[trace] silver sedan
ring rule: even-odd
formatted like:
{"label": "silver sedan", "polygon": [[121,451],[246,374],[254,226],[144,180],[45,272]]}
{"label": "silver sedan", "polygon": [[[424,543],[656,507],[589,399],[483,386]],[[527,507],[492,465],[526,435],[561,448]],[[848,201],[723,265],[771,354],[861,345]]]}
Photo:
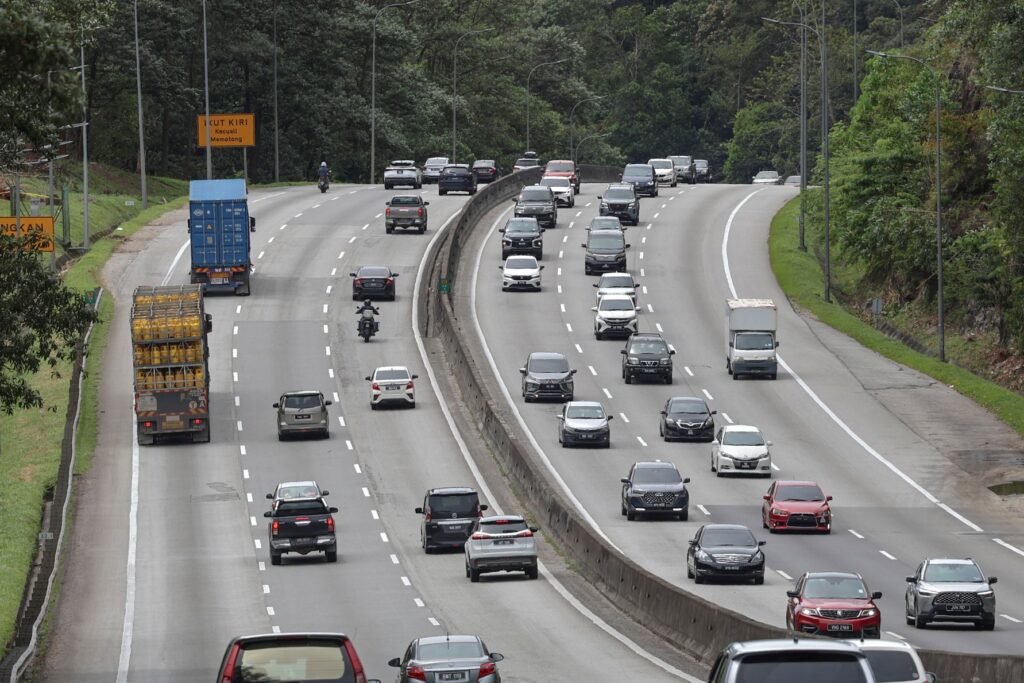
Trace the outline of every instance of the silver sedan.
{"label": "silver sedan", "polygon": [[500,683],[501,678],[496,665],[505,658],[502,654],[490,651],[478,636],[450,634],[417,638],[410,643],[403,657],[390,659],[388,665],[399,669],[398,683],[408,683],[412,681],[423,681],[427,683],[440,683],[446,681],[457,681],[461,683]]}

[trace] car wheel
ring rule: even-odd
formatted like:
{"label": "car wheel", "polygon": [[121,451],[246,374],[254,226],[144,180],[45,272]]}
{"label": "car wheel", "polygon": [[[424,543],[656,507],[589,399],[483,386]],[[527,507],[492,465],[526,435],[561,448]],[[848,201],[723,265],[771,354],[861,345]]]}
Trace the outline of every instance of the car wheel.
{"label": "car wheel", "polygon": [[777,373],[772,373],[769,377],[771,378],[769,379],[776,380],[777,378]]}
{"label": "car wheel", "polygon": [[392,227],[386,227],[386,234],[393,234],[394,230]]}
{"label": "car wheel", "polygon": [[927,621],[924,617],[919,614],[917,614],[915,609],[913,620],[915,628],[920,629],[924,629],[927,625]]}
{"label": "car wheel", "polygon": [[470,567],[467,559],[465,562],[465,574],[466,578],[470,578],[471,574]]}
{"label": "car wheel", "polygon": [[603,338],[603,336],[601,332],[595,331],[595,339],[598,340],[602,340]]}
{"label": "car wheel", "polygon": [[426,231],[426,226],[422,226],[418,229],[418,233],[420,234],[424,234]]}
{"label": "car wheel", "polygon": [[704,584],[706,579],[698,574],[694,574],[694,580],[696,584]]}
{"label": "car wheel", "polygon": [[687,578],[692,579],[695,577],[693,570],[690,567],[688,563],[687,564],[686,570],[687,576]]}
{"label": "car wheel", "polygon": [[335,563],[337,560],[337,551],[326,551],[325,553],[326,561],[329,563]]}
{"label": "car wheel", "polygon": [[439,190],[439,196],[444,196],[448,193],[447,192],[446,190]]}
{"label": "car wheel", "polygon": [[711,472],[717,472],[716,466],[715,463],[713,456],[712,456],[710,464],[710,468]]}
{"label": "car wheel", "polygon": [[279,432],[278,433],[278,439],[279,441],[283,441],[285,440],[285,436],[283,433]]}
{"label": "car wheel", "polygon": [[413,186],[417,190],[422,188],[422,183],[418,183]]}
{"label": "car wheel", "polygon": [[680,521],[688,521],[688,508],[678,515]]}
{"label": "car wheel", "polygon": [[378,409],[378,405],[374,403],[371,402],[370,405],[371,410],[376,410]]}
{"label": "car wheel", "polygon": [[328,439],[330,438],[330,434],[329,429],[324,429],[321,434],[321,438],[324,439]]}
{"label": "car wheel", "polygon": [[533,566],[526,569],[526,575],[529,579],[533,580],[538,579],[539,575],[539,570],[537,566]]}
{"label": "car wheel", "polygon": [[769,526],[764,516],[764,514],[762,511],[762,525],[763,529],[769,529]]}
{"label": "car wheel", "polygon": [[282,561],[282,555],[279,553],[275,553],[271,552],[270,556],[271,564],[276,566],[281,565]]}
{"label": "car wheel", "polygon": [[913,616],[905,607],[905,619],[907,624],[910,625],[914,625],[915,621]]}
{"label": "car wheel", "polygon": [[626,517],[628,521],[634,521],[636,518],[636,513],[631,509],[627,506],[626,509]]}
{"label": "car wheel", "polygon": [[977,626],[980,630],[990,631],[994,631],[995,622],[994,618],[980,622]]}
{"label": "car wheel", "polygon": [[469,569],[469,577],[471,582],[476,583],[480,582],[480,571],[471,567]]}
{"label": "car wheel", "polygon": [[632,374],[628,372],[624,372],[623,377],[625,384],[631,384],[632,382]]}

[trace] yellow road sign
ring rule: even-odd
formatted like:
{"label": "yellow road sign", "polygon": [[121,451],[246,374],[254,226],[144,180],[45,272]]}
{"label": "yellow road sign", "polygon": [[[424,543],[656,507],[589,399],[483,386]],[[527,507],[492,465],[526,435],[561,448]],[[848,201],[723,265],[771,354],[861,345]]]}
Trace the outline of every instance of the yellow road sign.
{"label": "yellow road sign", "polygon": [[[211,123],[210,130],[210,147],[253,147],[255,143],[255,125],[254,114],[231,114],[215,115],[211,114],[209,118]],[[206,116],[197,116],[198,145],[201,149],[206,147]]]}
{"label": "yellow road sign", "polygon": [[53,252],[55,248],[55,237],[54,218],[49,216],[23,216],[19,219],[12,217],[0,217],[0,233],[8,237],[19,237],[18,228],[20,219],[20,236],[32,235],[35,239],[29,247],[30,250],[41,252]]}

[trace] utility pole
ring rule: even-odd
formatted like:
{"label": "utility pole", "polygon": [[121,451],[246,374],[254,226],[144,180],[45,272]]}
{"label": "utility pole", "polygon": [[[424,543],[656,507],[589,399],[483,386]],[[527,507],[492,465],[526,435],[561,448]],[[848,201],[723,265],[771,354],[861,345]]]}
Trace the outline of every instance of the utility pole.
{"label": "utility pole", "polygon": [[[807,161],[807,76],[806,72],[807,50],[807,31],[806,26],[801,26],[801,56],[800,77],[801,81],[800,130],[801,146],[800,161],[801,177],[800,200],[799,235],[799,248],[802,252],[807,250],[805,238],[806,202]],[[806,4],[800,6],[801,23],[806,25]]]}
{"label": "utility pole", "polygon": [[857,46],[858,26],[857,0],[853,0],[853,31],[852,35],[853,45],[852,50],[853,72],[853,105],[856,105],[858,98],[859,81],[858,78],[858,70],[859,54]]}
{"label": "utility pole", "polygon": [[89,197],[88,170],[89,166],[88,157],[88,115],[86,89],[84,48],[84,30],[81,35],[80,52],[81,85],[83,94],[83,119],[82,128],[83,150],[83,248],[90,249]]}
{"label": "utility pole", "polygon": [[277,0],[274,0],[273,7],[273,97],[274,123],[274,182],[280,182],[279,167],[279,130],[278,107],[278,68],[277,25]]}
{"label": "utility pole", "polygon": [[137,87],[137,110],[139,145],[139,156],[141,191],[142,209],[148,208],[148,201],[144,133],[143,107],[142,96],[138,17],[138,0],[134,0],[134,26],[135,44]]}
{"label": "utility pole", "polygon": [[211,126],[209,98],[208,57],[207,27],[206,8],[206,0],[202,0],[203,36],[204,76],[205,112],[206,173],[208,181],[213,178],[212,161],[211,134],[210,130]]}

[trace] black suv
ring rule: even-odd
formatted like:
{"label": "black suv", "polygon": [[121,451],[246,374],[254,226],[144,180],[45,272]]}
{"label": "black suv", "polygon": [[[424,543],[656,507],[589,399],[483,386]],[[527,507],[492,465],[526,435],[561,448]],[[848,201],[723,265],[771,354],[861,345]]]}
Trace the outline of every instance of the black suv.
{"label": "black suv", "polygon": [[621,514],[631,521],[635,520],[638,514],[676,516],[685,522],[688,518],[688,508],[689,496],[685,485],[691,479],[682,477],[673,462],[658,461],[636,462],[631,468],[628,477],[622,478],[621,507]]}
{"label": "black suv", "polygon": [[522,382],[522,394],[526,402],[538,399],[557,399],[563,401],[572,401],[574,397],[574,385],[573,376],[577,371],[570,368],[568,360],[563,354],[551,352],[534,352],[529,355],[524,366],[520,368],[520,373],[523,377]]}
{"label": "black suv", "polygon": [[513,217],[508,220],[505,226],[498,231],[503,233],[502,242],[502,260],[507,259],[510,254],[531,254],[541,261],[543,253],[543,239],[542,234],[544,229],[540,227],[536,218],[532,217]]}
{"label": "black suv", "polygon": [[624,169],[621,179],[622,183],[628,183],[632,184],[637,195],[656,197],[658,196],[658,185],[654,169],[650,164],[627,164]]}
{"label": "black suv", "polygon": [[421,527],[421,544],[425,552],[429,554],[436,548],[462,548],[471,534],[476,521],[489,506],[480,504],[478,494],[474,489],[466,487],[442,487],[428,490],[425,496],[423,506],[415,508],[416,513],[423,515]]}
{"label": "black suv", "polygon": [[636,226],[639,222],[639,201],[633,186],[629,184],[614,184],[608,186],[603,195],[597,196],[600,201],[599,216],[613,216],[619,218],[622,222]]}
{"label": "black suv", "polygon": [[666,384],[671,384],[673,379],[673,357],[675,350],[670,348],[661,335],[656,333],[639,333],[631,335],[622,351],[622,377],[627,385],[639,378],[652,378],[659,379]]}
{"label": "black suv", "polygon": [[697,397],[671,397],[666,403],[665,408],[661,411],[660,434],[666,442],[673,440],[694,440],[710,442],[714,440],[715,429],[714,416],[718,411],[710,409],[704,399]]}
{"label": "black suv", "polygon": [[517,198],[513,198],[516,203],[514,213],[515,217],[535,217],[542,228],[555,228],[557,221],[557,209],[555,200],[552,190],[548,187],[540,185],[524,186]]}
{"label": "black suv", "polygon": [[438,183],[438,189],[439,195],[443,196],[450,192],[466,192],[471,195],[475,194],[477,190],[477,176],[465,165],[449,165],[444,167],[439,176]]}

